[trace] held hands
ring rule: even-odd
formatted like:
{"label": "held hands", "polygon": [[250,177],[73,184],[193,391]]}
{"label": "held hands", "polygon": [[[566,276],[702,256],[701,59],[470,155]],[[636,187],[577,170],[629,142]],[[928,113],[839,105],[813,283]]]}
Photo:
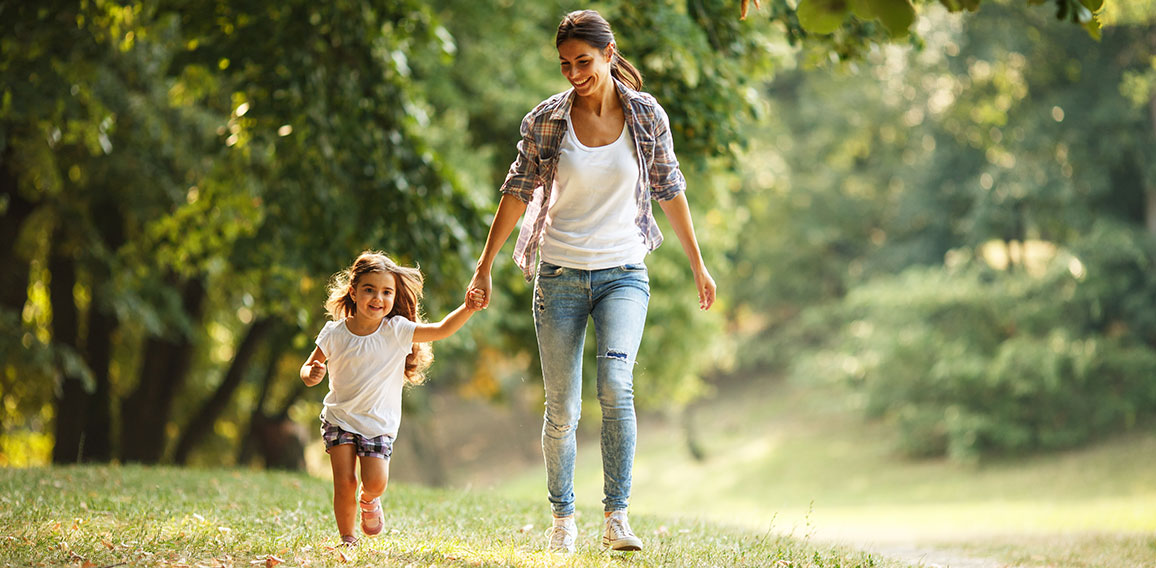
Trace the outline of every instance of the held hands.
{"label": "held hands", "polygon": [[491,284],[491,280],[489,272],[480,269],[475,271],[474,275],[468,287],[465,299],[465,303],[468,308],[472,310],[481,310],[487,308],[490,300]]}
{"label": "held hands", "polygon": [[478,311],[484,308],[487,303],[486,299],[486,295],[482,290],[470,287],[467,291],[464,306],[471,311]]}

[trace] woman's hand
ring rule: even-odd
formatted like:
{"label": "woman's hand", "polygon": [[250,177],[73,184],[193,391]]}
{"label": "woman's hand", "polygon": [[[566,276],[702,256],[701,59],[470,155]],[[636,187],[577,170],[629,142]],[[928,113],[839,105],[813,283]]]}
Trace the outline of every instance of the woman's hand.
{"label": "woman's hand", "polygon": [[700,309],[705,310],[709,310],[714,303],[716,298],[716,283],[704,266],[699,269],[694,271],[694,278],[699,297],[700,305]]}
{"label": "woman's hand", "polygon": [[704,264],[692,223],[689,207],[684,193],[680,193],[676,197],[659,203],[676,234],[691,265],[700,303],[700,309],[707,310],[714,304],[716,297],[716,284]]}
{"label": "woman's hand", "polygon": [[489,270],[484,270],[480,265],[475,271],[474,275],[466,291],[465,302],[470,309],[479,310],[487,308],[490,300],[491,288],[491,278]]}
{"label": "woman's hand", "polygon": [[[484,309],[488,307],[491,296],[491,269],[499,251],[512,232],[519,219],[526,210],[527,205],[511,194],[503,194],[496,213],[491,225],[483,251],[477,263],[474,275],[467,289],[465,299],[467,303],[473,302],[474,309]],[[480,304],[471,299],[476,291],[480,292],[482,297]]]}

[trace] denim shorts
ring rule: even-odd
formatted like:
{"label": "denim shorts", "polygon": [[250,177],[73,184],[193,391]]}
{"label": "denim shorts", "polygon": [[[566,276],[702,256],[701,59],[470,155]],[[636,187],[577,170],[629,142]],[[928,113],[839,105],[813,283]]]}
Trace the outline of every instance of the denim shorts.
{"label": "denim shorts", "polygon": [[389,460],[392,454],[393,438],[389,435],[367,438],[359,434],[347,431],[326,421],[322,421],[321,433],[325,442],[327,453],[335,446],[347,444],[354,444],[357,455],[365,457],[374,457]]}

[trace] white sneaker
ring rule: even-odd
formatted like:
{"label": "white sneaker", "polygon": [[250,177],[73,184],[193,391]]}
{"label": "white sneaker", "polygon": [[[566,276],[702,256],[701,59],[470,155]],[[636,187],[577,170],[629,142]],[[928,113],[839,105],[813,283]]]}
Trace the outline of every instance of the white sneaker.
{"label": "white sneaker", "polygon": [[577,527],[573,516],[561,517],[563,518],[554,517],[553,522],[553,526],[545,531],[549,541],[547,551],[552,552],[570,554],[575,553],[576,549],[575,543],[577,534]]}
{"label": "white sneaker", "polygon": [[641,541],[632,531],[629,525],[625,511],[614,511],[605,521],[602,543],[603,548],[608,548],[615,551],[639,551],[642,547]]}

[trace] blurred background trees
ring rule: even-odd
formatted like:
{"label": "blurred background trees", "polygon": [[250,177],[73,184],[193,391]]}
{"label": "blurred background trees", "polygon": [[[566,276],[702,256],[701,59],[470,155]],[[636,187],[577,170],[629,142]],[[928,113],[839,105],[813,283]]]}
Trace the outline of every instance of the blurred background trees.
{"label": "blurred background trees", "polygon": [[[739,1],[633,2],[384,1],[277,4],[100,1],[0,4],[0,246],[1,460],[9,465],[95,461],[300,465],[300,444],[311,435],[322,389],[304,390],[295,374],[321,324],[326,280],[365,248],[379,249],[426,271],[429,316],[436,318],[459,303],[513,153],[521,118],[536,102],[568,86],[556,70],[553,30],[566,10],[594,6],[615,25],[620,46],[669,112],[704,255],[721,288],[719,307],[700,314],[682,251],[668,244],[650,258],[653,294],[636,386],[640,406],[677,413],[723,380],[767,374],[804,382],[839,383],[864,417],[894,424],[898,449],[910,455],[974,460],[986,455],[1066,447],[1149,422],[1156,408],[1156,278],[1151,267],[1156,256],[1156,7],[1149,1],[1105,5],[1067,0],[987,2],[847,3],[766,1],[739,20]],[[530,290],[504,254],[495,272],[496,302],[461,335],[438,345],[430,384],[407,393],[408,421],[429,420],[427,393],[449,390],[506,404],[536,389],[537,354],[528,307]]]}

